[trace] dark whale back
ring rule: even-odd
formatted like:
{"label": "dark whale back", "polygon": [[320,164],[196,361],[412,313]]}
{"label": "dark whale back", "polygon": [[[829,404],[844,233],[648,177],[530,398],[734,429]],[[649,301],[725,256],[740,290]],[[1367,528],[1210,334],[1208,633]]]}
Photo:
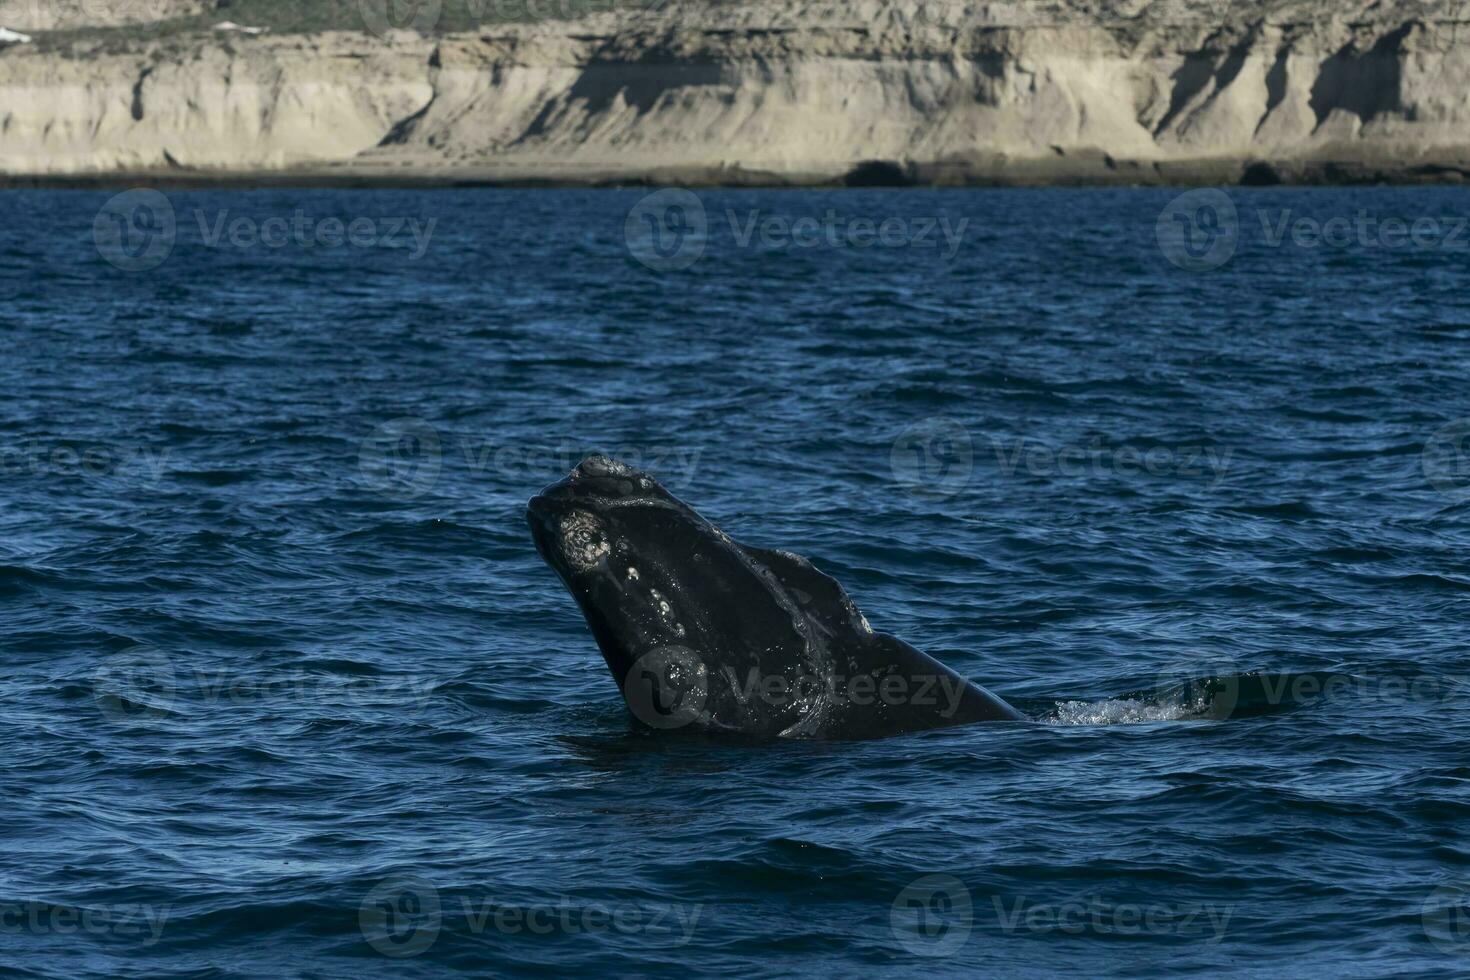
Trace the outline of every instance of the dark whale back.
{"label": "dark whale back", "polygon": [[537,547],[576,599],[636,721],[649,727],[766,738],[856,739],[983,721],[1023,719],[1003,701],[895,637],[873,631],[840,584],[797,555],[738,544],[644,474],[604,457],[589,457],[565,479],[532,500],[527,513]]}

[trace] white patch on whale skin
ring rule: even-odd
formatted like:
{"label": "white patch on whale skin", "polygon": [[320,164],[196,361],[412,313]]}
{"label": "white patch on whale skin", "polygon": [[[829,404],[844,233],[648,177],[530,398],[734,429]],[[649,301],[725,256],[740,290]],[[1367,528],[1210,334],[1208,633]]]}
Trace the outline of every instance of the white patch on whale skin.
{"label": "white patch on whale skin", "polygon": [[630,566],[627,570],[627,578],[631,581],[639,581],[640,575],[636,567]]}
{"label": "white patch on whale skin", "polygon": [[672,605],[658,589],[650,589],[650,596],[655,605],[659,618],[666,627],[672,630],[675,636],[682,637],[686,634],[682,624],[675,619]]}
{"label": "white patch on whale skin", "polygon": [[572,511],[561,520],[559,530],[562,551],[569,565],[580,571],[589,571],[611,552],[602,524],[592,515],[584,511]]}

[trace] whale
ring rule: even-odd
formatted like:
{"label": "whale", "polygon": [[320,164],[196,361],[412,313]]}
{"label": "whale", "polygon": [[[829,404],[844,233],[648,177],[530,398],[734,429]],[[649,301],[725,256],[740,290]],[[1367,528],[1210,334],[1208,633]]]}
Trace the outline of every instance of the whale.
{"label": "whale", "polygon": [[739,543],[672,494],[649,474],[605,455],[592,455],[528,501],[526,515],[535,549],[573,597],[626,704],[635,728],[745,739],[861,740],[982,722],[1020,722],[1028,719],[998,696],[891,634],[874,630],[841,585],[798,554]]}

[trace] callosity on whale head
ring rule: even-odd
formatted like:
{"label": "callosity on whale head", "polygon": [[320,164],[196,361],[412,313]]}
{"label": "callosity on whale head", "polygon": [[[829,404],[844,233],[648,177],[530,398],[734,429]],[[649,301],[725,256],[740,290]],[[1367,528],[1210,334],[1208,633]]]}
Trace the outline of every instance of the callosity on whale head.
{"label": "callosity on whale head", "polygon": [[1020,720],[1022,716],[998,698],[896,638],[872,631],[839,584],[796,555],[739,545],[644,473],[605,456],[592,456],[529,502],[527,516],[537,549],[575,598],[635,719],[645,726],[757,737],[863,738],[986,720]]}

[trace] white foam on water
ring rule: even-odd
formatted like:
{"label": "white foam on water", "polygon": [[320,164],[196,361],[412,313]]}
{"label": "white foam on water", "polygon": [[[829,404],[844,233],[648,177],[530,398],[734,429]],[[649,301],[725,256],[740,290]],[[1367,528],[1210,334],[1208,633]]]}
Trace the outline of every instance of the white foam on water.
{"label": "white foam on water", "polygon": [[1107,699],[1095,702],[1079,701],[1058,702],[1052,714],[1042,719],[1043,723],[1063,726],[1137,724],[1206,718],[1210,705],[1206,699],[1199,698],[1187,702],[1169,701],[1154,702],[1131,699]]}

